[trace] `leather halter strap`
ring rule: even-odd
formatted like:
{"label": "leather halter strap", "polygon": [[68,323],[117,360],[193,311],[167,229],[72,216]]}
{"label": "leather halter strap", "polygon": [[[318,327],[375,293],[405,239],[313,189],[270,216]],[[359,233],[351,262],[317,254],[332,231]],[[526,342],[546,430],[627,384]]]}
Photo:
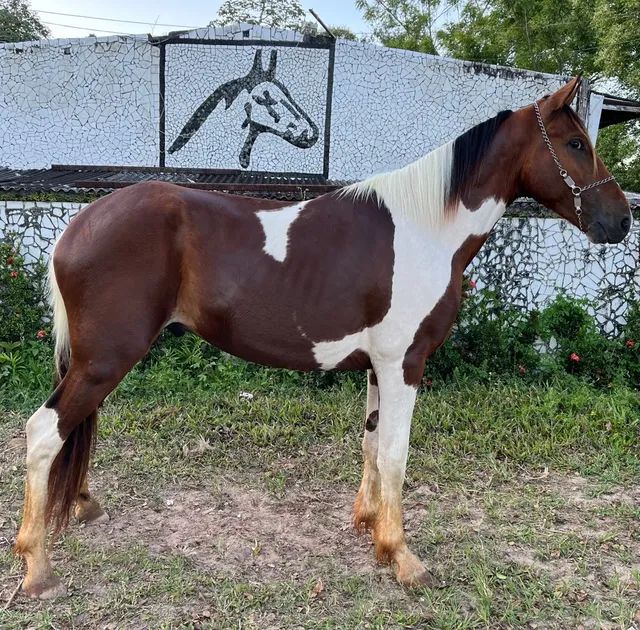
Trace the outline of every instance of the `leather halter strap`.
{"label": "leather halter strap", "polygon": [[584,232],[581,219],[582,213],[582,203],[581,194],[585,191],[615,180],[615,177],[612,175],[582,187],[577,185],[574,179],[568,173],[561,163],[552,145],[542,118],[538,103],[534,102],[533,106],[540,129],[545,143],[559,171],[559,173],[564,182],[573,194],[574,206],[580,230]]}

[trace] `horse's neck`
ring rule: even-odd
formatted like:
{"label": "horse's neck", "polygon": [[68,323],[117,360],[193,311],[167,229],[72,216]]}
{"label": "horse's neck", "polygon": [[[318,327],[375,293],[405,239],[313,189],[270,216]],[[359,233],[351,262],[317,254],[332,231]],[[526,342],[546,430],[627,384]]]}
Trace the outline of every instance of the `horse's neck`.
{"label": "horse's neck", "polygon": [[471,238],[483,237],[479,242],[484,242],[496,223],[504,214],[506,207],[506,200],[490,197],[481,202],[477,208],[469,210],[461,200],[455,209],[453,209],[437,227],[425,226],[421,228],[416,225],[409,226],[403,230],[404,234],[414,233],[416,239],[422,241],[425,247],[432,247],[451,257]]}

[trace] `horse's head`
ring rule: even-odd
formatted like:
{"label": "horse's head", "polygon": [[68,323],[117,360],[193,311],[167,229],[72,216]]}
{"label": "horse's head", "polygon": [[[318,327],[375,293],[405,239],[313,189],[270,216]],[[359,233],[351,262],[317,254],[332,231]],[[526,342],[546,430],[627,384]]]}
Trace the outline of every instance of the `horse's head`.
{"label": "horse's head", "polygon": [[271,50],[268,68],[264,68],[262,62],[262,49],[255,52],[252,66],[246,76],[229,81],[217,87],[214,91],[199,107],[187,122],[169,149],[169,153],[174,153],[186,145],[221,101],[227,110],[245,91],[248,95],[244,107],[246,116],[241,128],[248,128],[248,134],[239,156],[241,166],[246,169],[249,165],[252,148],[258,136],[262,133],[269,133],[277,136],[299,148],[309,148],[317,142],[319,135],[318,127],[304,110],[298,105],[285,86],[276,77],[277,50]]}
{"label": "horse's head", "polygon": [[315,144],[319,136],[318,127],[296,102],[283,84],[274,79],[273,81],[260,83],[250,92],[249,99],[245,105],[246,119],[242,126],[253,127],[261,133],[270,133],[278,136],[295,146],[301,148],[309,148]]}
{"label": "horse's head", "polygon": [[570,106],[579,88],[581,78],[577,77],[556,92],[534,104],[515,112],[512,118],[520,121],[519,127],[524,130],[522,139],[524,160],[520,176],[521,192],[536,199],[579,228],[595,243],[617,243],[623,240],[631,227],[631,212],[624,194],[596,153],[582,122]]}

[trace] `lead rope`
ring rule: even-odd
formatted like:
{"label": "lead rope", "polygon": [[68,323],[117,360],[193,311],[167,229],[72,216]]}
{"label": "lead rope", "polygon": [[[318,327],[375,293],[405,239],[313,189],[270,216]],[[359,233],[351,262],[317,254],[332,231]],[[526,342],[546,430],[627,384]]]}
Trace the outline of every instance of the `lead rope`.
{"label": "lead rope", "polygon": [[556,153],[550,140],[539,109],[538,103],[534,102],[533,106],[540,129],[545,143],[559,171],[559,173],[565,183],[570,189],[573,195],[575,212],[577,217],[580,231],[584,232],[581,217],[583,212],[581,194],[585,191],[597,187],[610,181],[615,181],[615,177],[612,175],[582,187],[578,186],[562,165]]}

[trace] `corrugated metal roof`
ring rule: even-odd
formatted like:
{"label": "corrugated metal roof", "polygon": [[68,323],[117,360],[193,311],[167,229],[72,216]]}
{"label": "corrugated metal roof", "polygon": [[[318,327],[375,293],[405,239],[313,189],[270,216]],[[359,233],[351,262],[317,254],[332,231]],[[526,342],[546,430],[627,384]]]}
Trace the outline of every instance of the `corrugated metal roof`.
{"label": "corrugated metal roof", "polygon": [[124,167],[69,165],[54,165],[48,169],[17,170],[0,167],[0,189],[6,191],[75,193],[105,193],[143,181],[162,181],[174,183],[188,187],[282,198],[308,198],[337,189],[347,182],[329,181],[320,175],[297,173],[251,173],[210,169],[197,169],[142,167]]}
{"label": "corrugated metal roof", "polygon": [[[349,183],[345,181],[326,180],[320,175],[307,174],[257,173],[208,169],[163,168],[155,167],[124,167],[69,165],[54,165],[48,169],[19,170],[0,167],[0,191],[15,191],[20,194],[41,192],[106,194],[114,190],[144,181],[165,181],[189,187],[286,200],[299,200],[308,199],[337,189]],[[520,215],[540,216],[549,212],[532,199],[518,199],[509,208],[509,212]],[[640,193],[626,193],[631,206],[635,210],[640,210]]]}

